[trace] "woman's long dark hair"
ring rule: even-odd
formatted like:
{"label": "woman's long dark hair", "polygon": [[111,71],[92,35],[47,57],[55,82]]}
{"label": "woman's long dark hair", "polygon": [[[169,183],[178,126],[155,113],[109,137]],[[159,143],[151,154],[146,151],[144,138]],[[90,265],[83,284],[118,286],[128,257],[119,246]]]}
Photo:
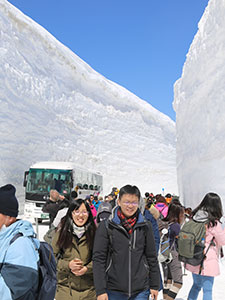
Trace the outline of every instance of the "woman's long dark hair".
{"label": "woman's long dark hair", "polygon": [[210,192],[211,193],[207,193],[199,205],[193,210],[192,215],[193,216],[200,210],[206,211],[208,214],[208,227],[212,227],[216,225],[216,221],[220,221],[221,217],[223,216],[223,212],[221,199],[216,193]]}
{"label": "woman's long dark hair", "polygon": [[85,233],[89,249],[92,251],[96,229],[96,227],[92,214],[89,204],[85,200],[81,199],[75,199],[77,200],[72,200],[72,201],[68,209],[66,216],[62,219],[61,223],[61,227],[57,244],[60,249],[66,249],[70,247],[72,247],[73,231],[73,222],[72,213],[74,210],[78,210],[82,204],[84,204],[86,208],[88,213],[89,213],[87,221],[84,226],[85,228]]}
{"label": "woman's long dark hair", "polygon": [[168,211],[167,216],[162,220],[171,223],[178,223],[180,224],[182,220],[181,217],[182,214],[184,214],[184,207],[179,203],[173,203],[172,201],[168,207]]}

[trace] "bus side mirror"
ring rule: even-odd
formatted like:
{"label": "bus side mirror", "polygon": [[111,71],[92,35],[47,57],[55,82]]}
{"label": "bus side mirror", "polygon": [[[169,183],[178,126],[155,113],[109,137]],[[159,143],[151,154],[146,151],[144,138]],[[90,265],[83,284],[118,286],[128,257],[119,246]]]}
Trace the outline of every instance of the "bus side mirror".
{"label": "bus side mirror", "polygon": [[27,176],[29,173],[29,171],[25,171],[24,176],[23,186],[26,187],[27,183]]}

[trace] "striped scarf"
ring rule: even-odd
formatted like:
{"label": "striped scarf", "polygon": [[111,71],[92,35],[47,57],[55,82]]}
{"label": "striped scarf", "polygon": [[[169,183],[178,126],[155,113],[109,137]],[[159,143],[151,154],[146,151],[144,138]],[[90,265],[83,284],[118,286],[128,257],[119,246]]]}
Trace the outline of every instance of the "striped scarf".
{"label": "striped scarf", "polygon": [[122,226],[126,229],[129,234],[132,234],[134,225],[135,225],[137,221],[138,211],[138,210],[136,211],[134,215],[129,218],[126,218],[122,212],[120,206],[118,210],[117,209],[117,214],[121,222]]}

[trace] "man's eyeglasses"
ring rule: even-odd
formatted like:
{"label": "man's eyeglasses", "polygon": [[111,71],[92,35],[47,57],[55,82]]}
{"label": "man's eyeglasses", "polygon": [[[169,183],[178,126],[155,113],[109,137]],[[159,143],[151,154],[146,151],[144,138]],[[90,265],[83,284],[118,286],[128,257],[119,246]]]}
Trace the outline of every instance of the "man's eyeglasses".
{"label": "man's eyeglasses", "polygon": [[138,203],[136,202],[124,202],[123,204],[127,206],[131,205],[134,206],[138,206]]}
{"label": "man's eyeglasses", "polygon": [[84,216],[88,216],[89,214],[89,212],[87,211],[78,212],[80,211],[73,211],[72,214],[76,216],[83,215]]}

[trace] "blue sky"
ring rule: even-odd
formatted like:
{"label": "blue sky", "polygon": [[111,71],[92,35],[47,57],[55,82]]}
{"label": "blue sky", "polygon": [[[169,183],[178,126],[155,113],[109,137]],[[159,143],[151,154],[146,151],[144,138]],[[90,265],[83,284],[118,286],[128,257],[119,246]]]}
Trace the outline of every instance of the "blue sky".
{"label": "blue sky", "polygon": [[181,75],[187,52],[196,33],[198,23],[208,3],[208,0],[66,0],[60,1],[54,0],[10,0],[10,2],[46,29],[98,72],[107,78],[123,86],[132,92],[175,120],[175,113],[172,108],[173,96],[173,84]]}

